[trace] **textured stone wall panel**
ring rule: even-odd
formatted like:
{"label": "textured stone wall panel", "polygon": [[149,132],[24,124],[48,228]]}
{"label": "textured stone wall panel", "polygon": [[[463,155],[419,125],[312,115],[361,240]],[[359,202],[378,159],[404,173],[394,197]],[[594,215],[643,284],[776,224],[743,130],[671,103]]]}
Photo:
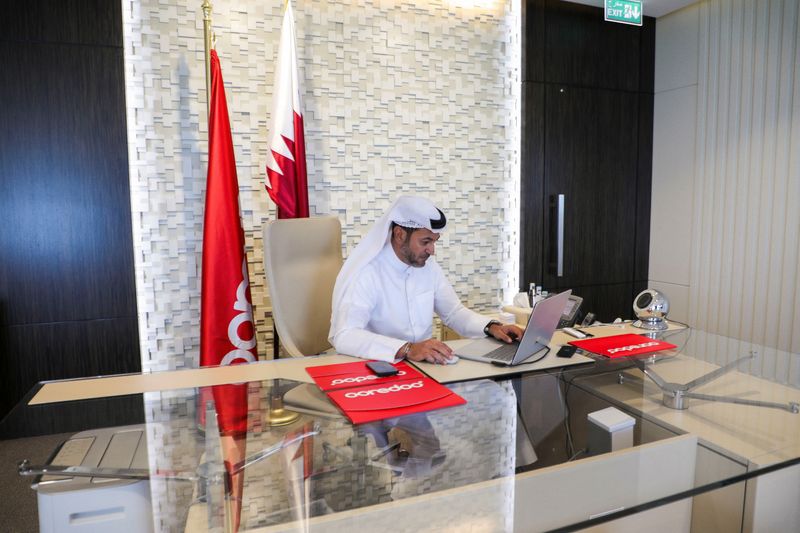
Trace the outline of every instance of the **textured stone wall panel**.
{"label": "textured stone wall panel", "polygon": [[[519,2],[402,1],[316,2],[294,1],[297,41],[305,114],[309,193],[312,215],[335,214],[342,220],[345,255],[399,193],[416,193],[428,196],[444,209],[452,223],[436,253],[464,303],[478,309],[495,309],[504,290],[507,296],[516,286],[518,265],[519,111]],[[131,191],[143,370],[196,367],[199,359],[200,274],[207,153],[207,123],[201,2],[187,3],[174,0],[127,0],[123,2]],[[270,303],[263,273],[262,228],[276,213],[263,185],[274,71],[284,1],[214,2],[213,17],[232,127],[260,356],[271,357]]]}

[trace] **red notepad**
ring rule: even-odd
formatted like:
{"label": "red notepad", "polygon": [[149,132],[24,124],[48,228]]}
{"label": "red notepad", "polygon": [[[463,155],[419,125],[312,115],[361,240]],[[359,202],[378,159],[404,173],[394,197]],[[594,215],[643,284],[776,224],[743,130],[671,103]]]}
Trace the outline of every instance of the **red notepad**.
{"label": "red notepad", "polygon": [[625,334],[613,336],[571,341],[570,344],[589,352],[611,358],[616,358],[654,352],[676,348],[676,345],[635,334]]}
{"label": "red notepad", "polygon": [[324,391],[368,385],[388,384],[397,381],[424,377],[421,373],[403,361],[393,364],[399,370],[397,375],[385,377],[377,377],[366,365],[367,361],[359,361],[357,362],[319,366],[306,368],[307,373],[312,377],[317,385]]}
{"label": "red notepad", "polygon": [[401,380],[391,384],[380,384],[336,390],[328,393],[329,398],[338,406],[352,423],[358,424],[465,404],[466,400],[432,379],[425,377],[414,379]]}

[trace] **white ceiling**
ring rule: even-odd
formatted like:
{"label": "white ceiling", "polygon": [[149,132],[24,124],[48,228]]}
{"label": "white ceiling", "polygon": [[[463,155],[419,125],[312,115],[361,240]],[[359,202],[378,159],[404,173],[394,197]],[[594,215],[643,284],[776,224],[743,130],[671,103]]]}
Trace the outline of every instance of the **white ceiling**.
{"label": "white ceiling", "polygon": [[[657,18],[697,2],[699,0],[643,0],[643,15]],[[604,0],[566,0],[577,3],[604,8]]]}

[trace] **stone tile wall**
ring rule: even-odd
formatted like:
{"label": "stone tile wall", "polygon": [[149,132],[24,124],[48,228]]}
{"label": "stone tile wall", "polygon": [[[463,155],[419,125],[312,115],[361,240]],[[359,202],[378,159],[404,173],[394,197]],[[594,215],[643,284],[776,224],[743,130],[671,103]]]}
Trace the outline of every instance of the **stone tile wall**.
{"label": "stone tile wall", "polygon": [[[518,276],[520,0],[426,1],[361,0],[356,2],[295,0],[294,4],[300,74],[303,85],[311,215],[335,214],[342,220],[345,255],[399,193],[419,193],[434,199],[454,222],[436,253],[464,303],[479,310],[490,310],[516,289]],[[207,153],[206,97],[201,2],[187,3],[174,0],[124,0],[123,5],[131,194],[142,358],[144,371],[197,367],[199,355],[200,268]],[[213,2],[213,21],[232,125],[260,357],[272,357],[270,307],[263,271],[261,227],[276,216],[264,184],[274,65],[284,4],[283,0],[222,2]]]}

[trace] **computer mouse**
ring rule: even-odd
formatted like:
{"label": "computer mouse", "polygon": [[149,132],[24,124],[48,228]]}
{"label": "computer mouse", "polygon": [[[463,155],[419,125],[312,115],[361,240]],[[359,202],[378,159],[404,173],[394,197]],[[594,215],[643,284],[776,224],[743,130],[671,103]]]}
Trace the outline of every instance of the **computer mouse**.
{"label": "computer mouse", "polygon": [[458,362],[460,358],[458,356],[454,355],[453,354],[450,358],[445,360],[445,363],[449,365],[454,364]]}

